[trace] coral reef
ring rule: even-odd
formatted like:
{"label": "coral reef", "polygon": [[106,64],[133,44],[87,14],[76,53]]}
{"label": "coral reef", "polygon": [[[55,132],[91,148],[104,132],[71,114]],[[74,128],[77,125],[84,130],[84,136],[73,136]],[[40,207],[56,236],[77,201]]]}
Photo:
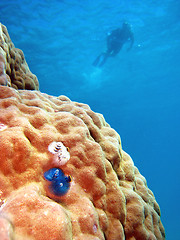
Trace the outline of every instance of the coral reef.
{"label": "coral reef", "polygon": [[153,194],[147,186],[145,178],[138,171],[129,155],[122,150],[120,136],[107,124],[102,115],[92,111],[88,105],[74,102],[64,96],[55,97],[35,91],[28,90],[38,90],[39,85],[36,76],[31,73],[21,50],[15,48],[9,37],[6,27],[0,24],[0,86],[0,124],[0,239],[7,240],[50,240],[136,240],[157,240],[165,239],[165,233],[160,217],[160,209]]}
{"label": "coral reef", "polygon": [[23,53],[22,50],[15,48],[9,36],[8,32],[6,28],[3,24],[0,23],[0,85],[9,86],[10,86],[16,89],[38,90],[39,88],[39,84],[37,78],[34,74],[31,73],[27,64]]}
{"label": "coral reef", "polygon": [[[145,178],[138,171],[129,155],[122,150],[120,136],[106,122],[101,114],[94,113],[88,105],[70,101],[66,96],[53,97],[38,91],[18,90],[5,86],[0,86],[0,122],[1,126],[0,137],[0,222],[0,239],[20,239],[35,240],[104,240],[131,240],[136,239],[141,240],[165,239],[165,233],[160,218],[160,209],[153,194],[147,186]],[[62,142],[69,150],[70,158],[61,168],[66,176],[70,175],[72,179],[69,190],[61,197],[49,191],[49,182],[44,177],[44,173],[50,169],[58,167],[58,162],[54,160],[54,155],[49,149],[51,142]]]}

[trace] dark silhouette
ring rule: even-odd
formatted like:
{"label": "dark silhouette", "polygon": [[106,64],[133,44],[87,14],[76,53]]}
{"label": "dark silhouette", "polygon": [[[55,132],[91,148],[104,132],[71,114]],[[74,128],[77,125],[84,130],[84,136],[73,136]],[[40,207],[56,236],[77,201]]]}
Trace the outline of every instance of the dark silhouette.
{"label": "dark silhouette", "polygon": [[126,22],[125,22],[122,24],[122,28],[118,28],[112,31],[107,37],[107,48],[106,52],[101,53],[95,60],[93,63],[94,66],[99,67],[103,66],[109,57],[113,57],[117,55],[123,46],[126,42],[130,41],[130,45],[128,49],[127,48],[128,52],[132,47],[134,42],[134,36],[130,25]]}

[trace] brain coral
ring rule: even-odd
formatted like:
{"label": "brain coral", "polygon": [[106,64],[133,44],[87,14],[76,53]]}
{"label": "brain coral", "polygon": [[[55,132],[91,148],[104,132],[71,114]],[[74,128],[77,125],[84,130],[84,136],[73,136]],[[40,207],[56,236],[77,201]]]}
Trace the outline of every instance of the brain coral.
{"label": "brain coral", "polygon": [[10,86],[16,89],[38,90],[39,88],[39,84],[36,76],[35,75],[31,73],[24,57],[24,56],[23,52],[19,49],[15,48],[10,38],[6,28],[3,24],[0,23],[0,85]]}
{"label": "brain coral", "polygon": [[[145,179],[134,165],[129,155],[122,150],[120,136],[105,121],[102,115],[92,111],[88,105],[70,101],[66,96],[55,97],[44,94],[38,91],[18,90],[5,86],[0,86],[0,207],[0,239],[29,240],[108,240],[146,240],[165,239],[165,233],[160,218],[160,210],[153,194],[148,188]],[[62,142],[69,150],[70,158],[65,164],[60,166],[64,173],[72,178],[68,192],[62,196],[53,195],[49,190],[47,181],[43,176],[44,172],[52,168],[60,167],[58,161],[54,161],[54,156],[47,148],[53,142]]]}

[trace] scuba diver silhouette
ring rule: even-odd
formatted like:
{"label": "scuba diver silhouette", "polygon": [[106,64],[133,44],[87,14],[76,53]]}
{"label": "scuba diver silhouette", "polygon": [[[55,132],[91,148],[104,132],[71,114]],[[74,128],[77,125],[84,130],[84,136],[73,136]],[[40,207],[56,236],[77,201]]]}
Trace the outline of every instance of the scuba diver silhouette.
{"label": "scuba diver silhouette", "polygon": [[114,30],[108,35],[106,40],[107,42],[107,48],[106,52],[101,53],[95,60],[93,63],[93,66],[98,67],[102,67],[109,57],[113,57],[117,55],[125,43],[129,41],[130,39],[130,45],[128,49],[126,50],[128,51],[132,48],[134,41],[134,37],[130,24],[129,25],[126,21],[122,24],[122,28],[118,28]]}

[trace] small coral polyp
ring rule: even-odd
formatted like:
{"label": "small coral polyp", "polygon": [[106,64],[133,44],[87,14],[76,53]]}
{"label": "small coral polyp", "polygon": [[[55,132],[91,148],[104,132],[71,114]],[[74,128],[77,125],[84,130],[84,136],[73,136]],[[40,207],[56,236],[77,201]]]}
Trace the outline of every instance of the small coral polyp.
{"label": "small coral polyp", "polygon": [[67,162],[70,158],[70,154],[67,147],[66,148],[62,142],[55,142],[55,141],[51,143],[48,147],[48,151],[52,153],[53,155],[54,153],[55,159],[54,159],[58,164],[59,165],[63,165],[67,163]]}

